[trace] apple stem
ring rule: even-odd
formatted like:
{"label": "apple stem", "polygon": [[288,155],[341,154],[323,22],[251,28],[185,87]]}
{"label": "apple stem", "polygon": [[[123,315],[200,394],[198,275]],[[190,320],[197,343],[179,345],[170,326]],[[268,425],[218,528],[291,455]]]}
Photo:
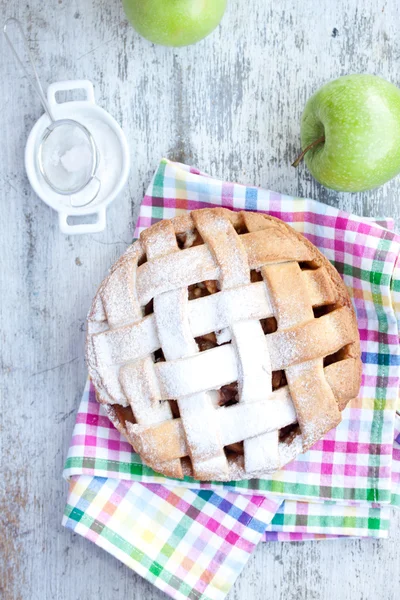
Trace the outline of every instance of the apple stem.
{"label": "apple stem", "polygon": [[300,163],[301,162],[308,151],[321,143],[325,143],[325,136],[321,136],[321,137],[317,139],[307,146],[296,159],[292,164],[292,166],[296,168]]}

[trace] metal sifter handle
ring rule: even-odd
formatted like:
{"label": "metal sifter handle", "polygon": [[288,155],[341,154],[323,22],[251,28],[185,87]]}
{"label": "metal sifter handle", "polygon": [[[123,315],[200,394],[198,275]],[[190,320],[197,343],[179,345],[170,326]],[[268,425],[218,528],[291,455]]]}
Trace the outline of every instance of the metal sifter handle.
{"label": "metal sifter handle", "polygon": [[[24,33],[21,22],[17,19],[13,17],[9,17],[6,21],[3,28],[4,35],[17,61],[20,65],[34,89],[39,97],[45,111],[52,122],[55,120],[53,116],[38,75],[34,60],[28,44],[28,41]],[[14,45],[9,36],[8,31],[9,26],[12,22],[17,28],[24,44],[28,55],[34,77],[31,75],[21,59]]]}

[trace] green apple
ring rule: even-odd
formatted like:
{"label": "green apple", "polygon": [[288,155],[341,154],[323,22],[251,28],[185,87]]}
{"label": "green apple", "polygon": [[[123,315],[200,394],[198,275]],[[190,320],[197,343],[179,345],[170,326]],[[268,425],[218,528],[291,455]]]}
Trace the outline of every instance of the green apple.
{"label": "green apple", "polygon": [[195,43],[207,36],[218,26],[225,12],[227,0],[123,0],[123,7],[128,18],[133,27],[144,37],[154,43],[169,46],[183,46]]}
{"label": "green apple", "polygon": [[[400,89],[380,77],[363,74],[343,76],[328,83],[318,90],[307,102],[301,119],[301,140],[303,152],[299,159],[305,156],[305,161],[312,175],[325,186],[340,191],[358,192],[374,188],[388,181],[400,172]],[[297,166],[299,160],[292,164]]]}

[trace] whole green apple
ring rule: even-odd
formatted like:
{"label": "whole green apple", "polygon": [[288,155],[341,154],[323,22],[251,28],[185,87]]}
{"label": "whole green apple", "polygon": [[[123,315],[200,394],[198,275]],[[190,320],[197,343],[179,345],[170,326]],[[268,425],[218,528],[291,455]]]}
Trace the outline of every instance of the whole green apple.
{"label": "whole green apple", "polygon": [[[301,124],[301,140],[303,152],[299,159],[305,155],[305,161],[312,175],[325,186],[340,191],[358,192],[374,188],[388,181],[400,172],[400,90],[396,86],[377,76],[360,74],[345,76],[328,83],[318,90],[308,101],[303,112]],[[294,162],[295,167],[299,161]]]}
{"label": "whole green apple", "polygon": [[169,46],[183,46],[196,43],[214,30],[220,22],[226,9],[227,0],[123,0],[123,7],[128,18],[133,27],[144,37],[154,43]]}

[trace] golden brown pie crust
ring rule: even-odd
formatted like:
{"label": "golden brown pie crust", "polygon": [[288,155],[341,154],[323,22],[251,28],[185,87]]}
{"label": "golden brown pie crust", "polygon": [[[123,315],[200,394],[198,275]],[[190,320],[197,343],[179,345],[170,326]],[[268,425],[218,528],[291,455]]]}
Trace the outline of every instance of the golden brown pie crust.
{"label": "golden brown pie crust", "polygon": [[307,239],[282,221],[262,213],[235,212],[224,209],[201,209],[154,225],[143,232],[116,263],[96,294],[88,317],[87,362],[98,400],[118,430],[128,439],[145,463],[168,476],[180,478],[186,475],[203,480],[247,479],[275,471],[312,445],[341,420],[341,410],[358,394],[361,376],[360,346],[356,318],[347,289],[335,268]]}

